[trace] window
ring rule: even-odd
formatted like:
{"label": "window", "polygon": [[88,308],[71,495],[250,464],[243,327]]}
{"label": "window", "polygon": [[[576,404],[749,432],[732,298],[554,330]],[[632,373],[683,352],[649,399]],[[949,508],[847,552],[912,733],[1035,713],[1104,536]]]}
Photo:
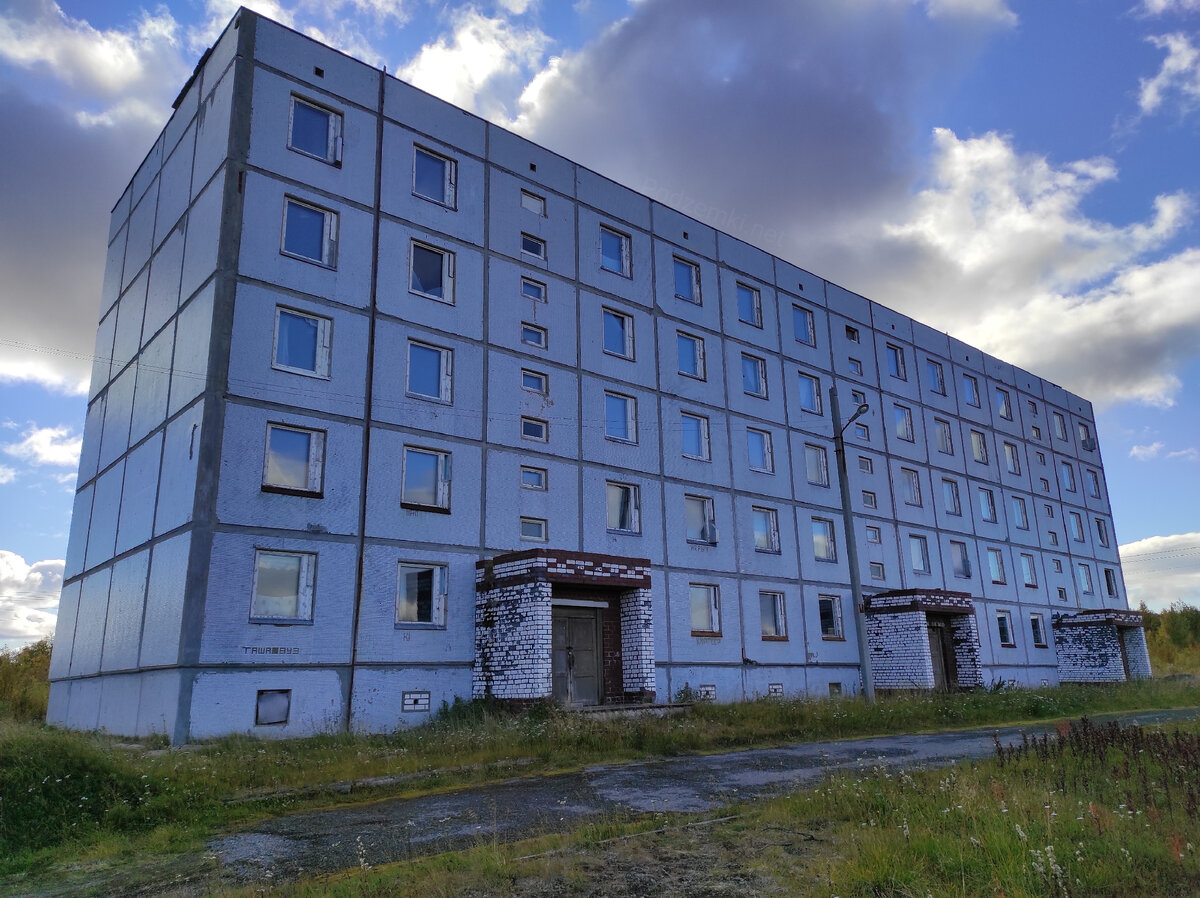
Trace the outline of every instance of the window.
{"label": "window", "polygon": [[1038,585],[1034,558],[1031,554],[1021,553],[1020,556],[1023,584],[1027,587],[1035,587]]}
{"label": "window", "polygon": [[258,690],[256,696],[256,706],[255,725],[284,725],[288,723],[290,708],[291,690]]}
{"label": "window", "polygon": [[1055,546],[1059,545],[1059,538],[1057,532],[1053,531],[1048,531],[1047,536],[1051,545]]}
{"label": "window", "polygon": [[337,213],[285,196],[284,224],[281,250],[284,254],[332,268],[336,266],[336,251],[338,228]]}
{"label": "window", "polygon": [[250,617],[252,621],[280,621],[303,622],[312,620],[315,587],[316,555],[309,553],[282,552],[259,549],[255,553],[255,574]]}
{"label": "window", "polygon": [[547,529],[547,521],[544,519],[528,517],[521,517],[519,525],[520,538],[522,541],[541,542],[545,542],[548,540]]}
{"label": "window", "polygon": [[1063,570],[1061,559],[1052,559],[1052,564],[1054,572],[1062,574]]}
{"label": "window", "polygon": [[944,509],[947,514],[957,516],[961,516],[962,512],[959,488],[957,481],[945,477],[942,481],[943,491]]}
{"label": "window", "polygon": [[822,407],[819,378],[800,372],[798,375],[800,408],[804,411],[818,414],[822,414]]}
{"label": "window", "polygon": [[975,407],[980,407],[980,399],[977,379],[972,375],[964,373],[962,376],[963,384],[963,392],[964,400],[969,404]]}
{"label": "window", "polygon": [[606,484],[607,502],[607,530],[612,531],[630,533],[640,533],[640,494],[638,486],[610,481]]}
{"label": "window", "polygon": [[748,465],[751,470],[766,473],[774,473],[773,454],[773,442],[771,433],[753,428],[747,428],[747,443]]}
{"label": "window", "polygon": [[1064,490],[1070,492],[1076,492],[1076,486],[1074,469],[1070,462],[1064,460],[1060,464],[1060,480]]}
{"label": "window", "polygon": [[812,532],[814,555],[817,560],[833,562],[837,560],[837,556],[834,526],[831,520],[816,518],[812,518]]}
{"label": "window", "polygon": [[1090,566],[1086,563],[1081,562],[1077,566],[1077,580],[1081,593],[1088,595],[1094,594],[1092,575]]}
{"label": "window", "polygon": [[843,633],[841,603],[841,597],[836,595],[819,595],[818,600],[818,605],[821,633],[823,639],[843,639]]}
{"label": "window", "polygon": [[686,538],[689,543],[715,545],[717,541],[717,532],[712,499],[708,497],[694,496],[684,496],[685,510],[685,528]]}
{"label": "window", "polygon": [[864,371],[862,363],[859,359],[852,357],[848,357],[848,363],[852,374],[859,376],[864,376]]}
{"label": "window", "polygon": [[1036,455],[1037,461],[1039,465],[1045,466],[1046,462],[1046,456],[1044,452],[1037,450]]}
{"label": "window", "polygon": [[424,148],[414,145],[413,185],[412,190],[414,195],[454,208],[456,203],[456,164],[453,160]]}
{"label": "window", "polygon": [[401,501],[403,505],[429,509],[450,510],[450,490],[451,458],[449,453],[405,446],[403,458],[403,481]]}
{"label": "window", "polygon": [[981,517],[984,522],[997,523],[997,511],[993,492],[990,488],[979,487],[978,491],[979,505]]}
{"label": "window", "polygon": [[981,431],[975,430],[971,430],[970,434],[971,438],[972,452],[973,459],[977,462],[983,464],[988,464],[988,455],[986,439],[985,435]]}
{"label": "window", "polygon": [[1059,586],[1056,591],[1059,600],[1063,602],[1068,602],[1068,597],[1066,588]]}
{"label": "window", "polygon": [[866,403],[866,397],[864,392],[857,390],[851,390],[852,404],[856,407]]}
{"label": "window", "polygon": [[548,442],[548,423],[544,420],[526,416],[520,419],[522,439],[540,442]]}
{"label": "window", "polygon": [[1104,547],[1109,547],[1108,527],[1105,520],[1101,518],[1094,518],[1097,534],[1097,539],[1100,545]]}
{"label": "window", "polygon": [[773,509],[760,507],[752,507],[752,516],[754,539],[755,552],[779,554],[780,550],[780,543],[777,511]]}
{"label": "window", "polygon": [[547,349],[548,341],[548,333],[546,328],[526,322],[521,322],[521,342],[525,345],[540,349]]}
{"label": "window", "polygon": [[1027,508],[1025,499],[1019,496],[1013,496],[1011,502],[1014,524],[1017,529],[1025,530],[1029,530],[1029,522]]}
{"label": "window", "polygon": [[409,340],[408,348],[407,395],[448,403],[452,401],[452,366],[453,352],[449,349],[429,345]]}
{"label": "window", "polygon": [[709,434],[709,420],[705,417],[681,411],[681,432],[682,454],[686,457],[708,461],[711,457]]}
{"label": "window", "polygon": [[858,466],[860,471],[867,474],[873,474],[873,459],[869,457],[860,455],[858,458]]}
{"label": "window", "polygon": [[926,359],[926,377],[930,391],[940,395],[946,395],[946,391],[943,367],[941,363],[931,359]]}
{"label": "window", "polygon": [[1044,503],[1044,513],[1047,518],[1054,518],[1054,506],[1049,503]]}
{"label": "window", "polygon": [[440,565],[420,565],[401,562],[399,566],[396,612],[396,624],[427,624],[441,626],[445,623],[446,588],[447,580],[445,567]]}
{"label": "window", "polygon": [[321,431],[271,423],[267,425],[266,447],[262,483],[262,490],[270,492],[291,492],[318,495],[322,494],[325,433]]}
{"label": "window", "polygon": [[866,538],[869,543],[877,544],[881,544],[881,528],[877,526],[869,525],[866,528]]}
{"label": "window", "polygon": [[972,575],[972,569],[966,543],[961,541],[951,541],[950,544],[954,576],[960,578],[970,578]]}
{"label": "window", "polygon": [[894,417],[895,435],[898,439],[909,442],[915,442],[912,413],[911,408],[894,403],[893,407]]}
{"label": "window", "polygon": [[608,354],[630,359],[634,357],[633,319],[628,315],[606,308],[602,312],[603,342],[603,351]]}
{"label": "window", "polygon": [[847,340],[854,343],[860,343],[860,333],[857,327],[849,325],[845,325],[845,335]]}
{"label": "window", "polygon": [[865,508],[872,509],[877,508],[877,496],[875,492],[866,490],[862,490],[862,501]]}
{"label": "window", "polygon": [[1019,475],[1021,471],[1019,451],[1016,445],[1009,442],[1003,443],[1007,471],[1012,474]]}
{"label": "window", "polygon": [[521,374],[521,385],[524,390],[542,395],[548,395],[548,376],[544,373],[528,369],[522,369]]}
{"label": "window", "polygon": [[812,346],[816,345],[815,317],[812,311],[799,305],[792,305],[794,339],[798,342]]}
{"label": "window", "polygon": [[548,473],[546,469],[529,466],[521,466],[520,471],[520,485],[522,489],[541,491],[547,490],[547,483]]}
{"label": "window", "polygon": [[1002,610],[996,613],[997,626],[1000,645],[1004,647],[1015,647],[1015,636],[1012,625],[1011,612]]}
{"label": "window", "polygon": [[1039,478],[1039,483],[1041,488],[1043,492],[1050,492],[1050,481],[1046,478]]}
{"label": "window", "polygon": [[1082,448],[1087,451],[1091,451],[1092,447],[1092,440],[1089,426],[1083,422],[1077,422],[1077,431],[1079,440]]}
{"label": "window", "polygon": [[335,165],[340,165],[342,158],[342,115],[297,97],[292,96],[287,148]]}
{"label": "window", "polygon": [[609,392],[605,392],[605,436],[609,439],[632,443],[637,443],[636,400],[632,397]]}
{"label": "window", "polygon": [[1095,470],[1085,469],[1088,485],[1087,489],[1090,496],[1094,498],[1101,498],[1101,489],[1098,474]]}
{"label": "window", "polygon": [[1085,538],[1083,525],[1081,515],[1077,512],[1071,511],[1068,515],[1069,523],[1072,539],[1077,542],[1083,542]]}
{"label": "window", "polygon": [[547,257],[546,241],[537,237],[523,232],[521,235],[521,250],[522,254],[544,261]]}
{"label": "window", "polygon": [[675,297],[699,305],[701,301],[700,284],[700,270],[698,266],[688,261],[675,257],[673,261],[674,283]]}
{"label": "window", "polygon": [[276,313],[272,368],[285,371],[328,379],[330,373],[330,357],[332,321],[327,318],[305,314],[297,311],[277,307]]}
{"label": "window", "polygon": [[913,572],[927,574],[931,572],[929,553],[926,536],[910,535],[910,553]]}
{"label": "window", "polygon": [[1108,597],[1116,597],[1118,593],[1116,576],[1113,568],[1107,567],[1103,569],[1106,593]]}
{"label": "window", "polygon": [[1032,400],[1027,400],[1027,406],[1030,413],[1036,415],[1038,410],[1037,403]]}
{"label": "window", "polygon": [[940,453],[950,455],[954,455],[954,447],[951,426],[950,422],[944,419],[936,418],[934,420],[937,434],[937,448]]}
{"label": "window", "polygon": [[1006,577],[1002,551],[997,548],[988,548],[988,554],[989,570],[991,581],[997,584],[1002,584],[1006,583]]}
{"label": "window", "polygon": [[886,351],[889,374],[899,379],[906,380],[907,378],[905,358],[903,348],[890,343],[886,345]]}
{"label": "window", "polygon": [[1042,436],[1041,429],[1038,425],[1031,425],[1031,435],[1034,440],[1041,440]]}
{"label": "window", "polygon": [[826,448],[812,444],[805,444],[806,475],[808,483],[823,487],[829,487],[829,478]]}
{"label": "window", "polygon": [[631,277],[631,236],[601,225],[600,232],[601,268],[625,277]]}
{"label": "window", "polygon": [[706,371],[704,345],[704,339],[681,331],[677,331],[678,370],[680,374],[700,380],[706,380]]}
{"label": "window", "polygon": [[1060,440],[1065,441],[1067,438],[1066,424],[1064,416],[1059,412],[1056,411],[1052,413],[1052,419],[1054,435]]}
{"label": "window", "polygon": [[886,576],[884,563],[879,562],[869,562],[869,573],[871,578],[875,580],[885,580]]}
{"label": "window", "polygon": [[1031,614],[1030,621],[1033,645],[1038,648],[1046,648],[1048,645],[1044,622],[1044,618],[1042,614]]}
{"label": "window", "polygon": [[870,437],[870,431],[868,425],[861,423],[855,423],[855,428],[854,432],[856,438],[862,441],[869,441]]}
{"label": "window", "polygon": [[997,412],[1001,418],[1012,421],[1013,415],[1010,393],[1006,390],[997,386],[996,391],[996,404]]}
{"label": "window", "polygon": [[767,398],[767,382],[766,361],[761,358],[742,353],[741,360],[743,391],[748,395],[763,398]]}
{"label": "window", "polygon": [[540,217],[545,217],[546,213],[546,199],[542,196],[533,193],[527,190],[521,189],[520,203],[522,208]]}
{"label": "window", "polygon": [[410,292],[446,303],[454,304],[454,254],[429,245],[412,241],[411,248]]}
{"label": "window", "polygon": [[520,291],[522,296],[528,299],[539,302],[546,302],[547,290],[545,284],[527,277],[522,277],[520,283]]}
{"label": "window", "polygon": [[786,639],[787,634],[784,610],[784,595],[778,592],[760,591],[759,595],[761,630],[761,637],[766,640],[777,639]]}
{"label": "window", "polygon": [[922,502],[920,478],[919,473],[914,469],[902,468],[901,472],[903,484],[904,496],[904,502],[909,505],[916,506],[921,506]]}
{"label": "window", "polygon": [[719,591],[717,585],[689,584],[690,599],[691,629],[693,634],[720,634],[720,614]]}
{"label": "window", "polygon": [[759,290],[737,282],[736,291],[738,318],[741,322],[749,324],[755,327],[762,328],[762,317],[761,296]]}

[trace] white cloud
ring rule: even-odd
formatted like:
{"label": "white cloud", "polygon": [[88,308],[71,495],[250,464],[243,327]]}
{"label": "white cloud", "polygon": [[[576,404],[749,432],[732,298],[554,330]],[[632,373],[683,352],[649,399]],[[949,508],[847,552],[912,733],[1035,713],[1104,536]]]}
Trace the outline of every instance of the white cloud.
{"label": "white cloud", "polygon": [[1142,12],[1151,15],[1161,15],[1176,12],[1200,11],[1200,0],[1142,0]]}
{"label": "white cloud", "polygon": [[16,476],[16,471],[11,467],[0,465],[0,485],[6,484],[12,482]]}
{"label": "white cloud", "polygon": [[1191,462],[1200,461],[1200,449],[1193,447],[1182,449],[1169,452],[1166,457],[1168,459],[1178,459]]}
{"label": "white cloud", "polygon": [[1200,103],[1200,50],[1183,32],[1158,36],[1152,36],[1146,39],[1167,54],[1158,71],[1153,77],[1140,79],[1138,101],[1141,114],[1148,115],[1157,112],[1169,99],[1174,98],[1183,112],[1189,112]]}
{"label": "white cloud", "polygon": [[1193,605],[1200,604],[1200,532],[1152,537],[1120,546],[1120,555],[1131,608],[1143,602],[1152,610],[1163,610],[1178,600]]}
{"label": "white cloud", "polygon": [[20,441],[3,446],[5,453],[35,465],[43,465],[67,467],[78,467],[82,438],[72,432],[71,428],[64,426],[57,427],[31,427],[25,431]]}
{"label": "white cloud", "polygon": [[1009,27],[1017,26],[1018,18],[1004,0],[926,0],[928,14],[934,18],[941,16],[955,16],[965,18],[976,18]]}
{"label": "white cloud", "polygon": [[537,0],[497,0],[498,6],[511,15],[516,16],[523,15],[537,5]]}
{"label": "white cloud", "polygon": [[64,564],[63,560],[49,560],[28,564],[21,556],[9,551],[0,549],[0,646],[18,646],[53,634],[61,586]]}
{"label": "white cloud", "polygon": [[1140,445],[1134,445],[1130,450],[1129,455],[1136,460],[1141,461],[1148,461],[1158,457],[1165,445],[1162,441],[1157,441],[1150,444]]}

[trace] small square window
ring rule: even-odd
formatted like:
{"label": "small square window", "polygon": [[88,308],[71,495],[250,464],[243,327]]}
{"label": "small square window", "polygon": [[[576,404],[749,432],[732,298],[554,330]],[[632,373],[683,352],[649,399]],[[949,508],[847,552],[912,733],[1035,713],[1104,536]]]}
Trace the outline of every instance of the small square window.
{"label": "small square window", "polygon": [[818,561],[836,562],[837,555],[834,526],[831,520],[816,518],[811,518],[814,556]]}
{"label": "small square window", "polygon": [[601,268],[624,277],[631,277],[631,236],[601,225],[600,232]]}
{"label": "small square window", "polygon": [[340,165],[342,158],[342,115],[306,100],[293,96],[291,102],[288,148],[295,151],[335,165]]}
{"label": "small square window", "polygon": [[1031,433],[1032,439],[1037,440],[1042,440],[1042,433],[1041,428],[1037,425],[1031,425]]}
{"label": "small square window", "polygon": [[540,349],[546,349],[548,344],[548,333],[546,328],[526,322],[521,322],[521,342],[525,345]]}
{"label": "small square window", "polygon": [[1065,587],[1057,587],[1056,591],[1058,599],[1063,602],[1068,602],[1068,595],[1067,591]]}
{"label": "small square window", "polygon": [[869,457],[860,455],[858,458],[858,466],[860,471],[867,474],[873,474],[873,459]]}
{"label": "small square window", "polygon": [[772,433],[754,428],[747,428],[747,441],[748,465],[751,470],[763,473],[774,473]]}
{"label": "small square window", "polygon": [[759,591],[761,637],[765,640],[782,640],[787,638],[786,623],[783,594],[778,592]]}
{"label": "small square window", "polygon": [[869,525],[866,528],[866,538],[868,543],[876,544],[880,544],[882,540],[882,535],[881,528],[877,526]]}
{"label": "small square window", "polygon": [[454,304],[454,283],[455,269],[453,253],[427,244],[412,241],[410,260],[410,292],[422,296],[450,304]]}
{"label": "small square window", "polygon": [[682,375],[700,380],[706,380],[706,370],[704,344],[703,338],[677,330],[678,371]]}
{"label": "small square window", "polygon": [[738,320],[757,328],[762,328],[762,314],[761,295],[758,289],[737,282],[736,289]]}
{"label": "small square window", "polygon": [[716,585],[689,584],[690,614],[691,630],[693,635],[699,634],[710,635],[720,633],[720,613],[719,590]]}
{"label": "small square window", "polygon": [[612,482],[606,483],[607,508],[607,530],[615,532],[640,534],[640,493],[637,485]]}
{"label": "small square window", "polygon": [[548,395],[548,377],[545,373],[536,371],[529,369],[522,369],[521,374],[521,385],[524,390],[542,395]]}
{"label": "small square window", "polygon": [[676,298],[699,305],[701,301],[700,284],[700,270],[698,266],[688,261],[675,257],[673,261],[674,291]]}
{"label": "small square window", "polygon": [[870,437],[870,431],[868,425],[861,423],[855,423],[854,428],[855,437],[861,441],[869,441]]}
{"label": "small square window", "polygon": [[1013,647],[1016,645],[1015,640],[1015,636],[1012,625],[1011,613],[1008,611],[997,611],[996,616],[998,635],[1001,647]]}
{"label": "small square window", "polygon": [[338,228],[338,213],[285,196],[284,221],[281,250],[286,255],[332,268],[336,267],[336,255]]}
{"label": "small square window", "polygon": [[522,439],[534,441],[543,443],[548,441],[548,423],[544,420],[531,417],[523,417],[520,419],[521,429],[521,435]]}
{"label": "small square window", "polygon": [[716,545],[718,537],[712,498],[697,496],[684,496],[684,502],[686,539],[689,543],[711,545]]}
{"label": "small square window", "polygon": [[1030,620],[1033,645],[1038,648],[1046,648],[1048,645],[1043,614],[1031,614]]}
{"label": "small square window", "polygon": [[312,622],[316,569],[316,555],[311,553],[282,552],[259,549],[255,553],[255,575],[250,615],[251,621],[286,622]]}
{"label": "small square window", "polygon": [[430,345],[410,340],[408,346],[407,395],[447,403],[452,402],[452,370],[453,352],[449,349]]}
{"label": "small square window", "polygon": [[940,395],[946,395],[946,391],[943,367],[941,363],[931,359],[926,359],[926,377],[930,391]]}
{"label": "small square window", "polygon": [[451,455],[447,452],[405,446],[403,453],[403,466],[401,502],[403,506],[425,510],[436,510],[448,512],[450,508],[450,495]]}
{"label": "small square window", "polygon": [[864,371],[861,361],[856,358],[850,357],[848,360],[849,367],[852,374],[863,377]]}
{"label": "small square window", "polygon": [[523,541],[540,542],[547,542],[547,521],[544,519],[528,517],[520,517],[520,538]]}
{"label": "small square window", "polygon": [[874,509],[878,507],[877,496],[875,492],[864,490],[862,492],[862,501],[865,508]]}
{"label": "small square window", "polygon": [[869,572],[871,579],[883,581],[886,577],[885,565],[880,562],[869,562]]}
{"label": "small square window", "polygon": [[610,392],[605,392],[605,435],[607,439],[631,443],[637,443],[637,427],[636,400],[632,397]]}
{"label": "small square window", "polygon": [[752,507],[752,519],[755,551],[761,553],[778,554],[780,550],[780,542],[778,520],[778,515],[775,509],[760,507]]}
{"label": "small square window", "polygon": [[1036,415],[1038,410],[1037,404],[1032,400],[1027,400],[1027,407],[1030,413]]}
{"label": "small square window", "polygon": [[843,639],[841,597],[836,595],[819,595],[818,600],[818,607],[821,635],[823,639]]}
{"label": "small square window", "polygon": [[705,417],[681,411],[681,443],[683,456],[690,458],[706,461],[710,460],[709,420]]}
{"label": "small square window", "polygon": [[520,485],[522,489],[541,491],[547,490],[548,477],[548,473],[547,469],[523,465],[520,469]]}
{"label": "small square window", "polygon": [[283,371],[327,379],[330,375],[330,358],[332,323],[330,319],[293,310],[277,307],[276,312],[272,367]]}
{"label": "small square window", "polygon": [[521,237],[521,252],[525,255],[540,260],[545,261],[547,257],[547,250],[546,241],[535,236],[522,232]]}
{"label": "small square window", "polygon": [[855,407],[866,404],[866,397],[864,392],[857,390],[851,390],[852,403]]}
{"label": "small square window", "polygon": [[1062,573],[1063,571],[1062,563],[1060,559],[1052,559],[1052,566],[1055,573]]}
{"label": "small square window", "polygon": [[1047,536],[1049,541],[1052,546],[1059,546],[1059,540],[1058,533],[1054,531],[1048,531]]}
{"label": "small square window", "polygon": [[845,335],[847,340],[854,343],[860,343],[860,332],[858,328],[850,325],[845,325]]}
{"label": "small square window", "polygon": [[255,724],[260,726],[267,725],[286,725],[289,719],[290,711],[291,690],[258,690],[256,697],[256,711]]}
{"label": "small square window", "polygon": [[805,307],[793,304],[793,323],[794,339],[798,342],[812,346],[816,346],[816,336],[815,317],[812,311]]}
{"label": "small square window", "polygon": [[1050,481],[1046,478],[1039,478],[1039,483],[1041,488],[1043,492],[1050,493]]}
{"label": "small square window", "polygon": [[520,202],[522,208],[540,217],[545,217],[546,213],[546,201],[545,197],[535,194],[523,188],[520,192]]}
{"label": "small square window", "polygon": [[269,492],[298,493],[319,496],[322,492],[324,447],[326,433],[322,431],[271,423],[267,427],[267,439],[262,484],[262,490]]}
{"label": "small square window", "polygon": [[827,451],[823,446],[812,444],[805,444],[805,451],[806,477],[808,483],[816,486],[825,487],[830,486],[828,467]]}
{"label": "small square window", "polygon": [[802,372],[798,372],[799,405],[803,411],[818,414],[822,414],[822,402],[819,378]]}
{"label": "small square window", "polygon": [[906,363],[903,349],[896,345],[888,343],[886,347],[889,374],[893,377],[903,380],[907,379]]}
{"label": "small square window", "polygon": [[542,302],[546,301],[547,293],[545,284],[527,277],[521,277],[520,290],[522,296],[533,301]]}
{"label": "small square window", "polygon": [[396,614],[396,625],[424,624],[444,627],[447,585],[446,567],[439,565],[410,564],[401,562],[398,566],[398,580]]}
{"label": "small square window", "polygon": [[742,352],[741,359],[743,390],[745,394],[760,398],[767,398],[767,373],[765,360]]}
{"label": "small square window", "polygon": [[413,184],[412,189],[413,194],[451,208],[456,206],[456,161],[414,144]]}
{"label": "small square window", "polygon": [[962,375],[963,389],[963,398],[968,404],[977,408],[981,406],[978,384],[978,380],[975,376],[965,373]]}
{"label": "small square window", "polygon": [[632,317],[623,313],[606,308],[602,312],[603,351],[608,354],[632,360],[634,356],[634,323]]}

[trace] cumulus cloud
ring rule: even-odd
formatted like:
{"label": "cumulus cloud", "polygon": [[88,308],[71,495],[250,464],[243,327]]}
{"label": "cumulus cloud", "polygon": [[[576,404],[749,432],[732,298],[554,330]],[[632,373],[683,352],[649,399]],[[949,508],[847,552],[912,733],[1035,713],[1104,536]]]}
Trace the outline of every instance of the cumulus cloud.
{"label": "cumulus cloud", "polygon": [[1200,449],[1193,447],[1189,447],[1184,449],[1172,451],[1167,454],[1167,459],[1176,459],[1193,462],[1200,461]]}
{"label": "cumulus cloud", "polygon": [[925,0],[930,17],[949,16],[961,17],[967,19],[974,18],[1010,27],[1015,26],[1018,22],[1018,18],[1004,0]]}
{"label": "cumulus cloud", "polygon": [[31,427],[24,433],[19,441],[3,446],[5,453],[35,465],[41,465],[68,467],[78,467],[82,438],[65,425],[57,427]]}
{"label": "cumulus cloud", "polygon": [[16,471],[12,468],[4,465],[0,465],[0,485],[6,484],[12,482],[16,476]]}
{"label": "cumulus cloud", "polygon": [[1144,116],[1157,112],[1170,100],[1174,100],[1180,111],[1185,113],[1194,109],[1200,102],[1200,50],[1185,33],[1173,33],[1160,36],[1150,36],[1147,40],[1167,53],[1158,71],[1153,77],[1140,79],[1138,102],[1140,111]]}
{"label": "cumulus cloud", "polygon": [[1143,602],[1153,610],[1163,610],[1178,600],[1190,604],[1200,604],[1200,531],[1183,534],[1151,537],[1121,546],[1120,553],[1130,606],[1134,607]]}
{"label": "cumulus cloud", "polygon": [[1141,11],[1150,15],[1161,15],[1175,12],[1184,13],[1182,12],[1200,11],[1200,0],[1142,0]]}
{"label": "cumulus cloud", "polygon": [[1157,441],[1152,443],[1143,445],[1134,445],[1130,450],[1129,455],[1136,460],[1141,461],[1149,461],[1159,456],[1165,445],[1162,441]]}
{"label": "cumulus cloud", "polygon": [[65,563],[61,560],[47,560],[28,564],[21,556],[6,550],[0,550],[0,646],[15,647],[53,634]]}

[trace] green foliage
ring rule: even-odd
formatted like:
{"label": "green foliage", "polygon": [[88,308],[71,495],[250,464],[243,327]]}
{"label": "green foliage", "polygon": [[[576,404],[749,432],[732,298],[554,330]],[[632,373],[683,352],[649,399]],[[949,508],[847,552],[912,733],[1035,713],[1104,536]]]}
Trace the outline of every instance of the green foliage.
{"label": "green foliage", "polygon": [[1156,676],[1166,676],[1183,674],[1200,675],[1200,609],[1177,602],[1164,612],[1151,612],[1143,605],[1141,610],[1152,667]]}
{"label": "green foliage", "polygon": [[48,673],[51,653],[51,641],[46,638],[14,651],[0,652],[0,718],[31,721],[45,720],[49,691]]}

